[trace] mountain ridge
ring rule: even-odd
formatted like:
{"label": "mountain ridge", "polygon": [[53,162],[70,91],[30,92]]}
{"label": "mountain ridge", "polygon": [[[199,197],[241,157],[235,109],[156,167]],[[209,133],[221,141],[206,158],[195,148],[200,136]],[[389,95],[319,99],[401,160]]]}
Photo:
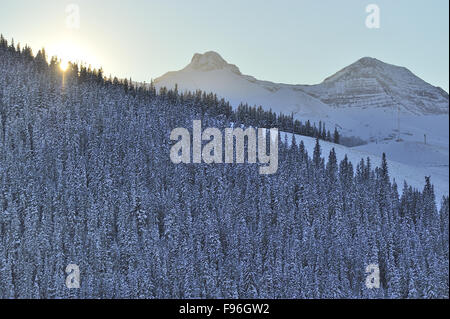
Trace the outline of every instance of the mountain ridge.
{"label": "mountain ridge", "polygon": [[[442,88],[436,87],[426,82],[415,75],[405,67],[392,65],[371,57],[364,57],[324,79],[321,83],[310,85],[277,83],[269,81],[259,80],[250,75],[244,75],[236,65],[228,63],[220,54],[214,51],[209,51],[202,54],[196,53],[189,64],[180,71],[171,71],[156,79],[154,83],[160,86],[165,86],[169,87],[178,84],[181,88],[186,87],[191,90],[193,85],[184,85],[183,80],[179,79],[181,83],[176,83],[181,73],[223,72],[216,81],[222,86],[230,81],[225,73],[230,72],[238,77],[273,93],[283,89],[287,89],[308,94],[309,98],[300,95],[299,99],[305,99],[298,102],[307,108],[307,103],[317,104],[312,107],[317,107],[318,101],[327,106],[334,108],[356,107],[365,108],[369,107],[382,108],[400,108],[404,111],[416,114],[448,114],[448,95]],[[195,80],[195,75],[191,73],[191,80],[197,89],[209,89],[209,87],[200,87]],[[297,113],[302,111],[289,108],[283,111]],[[223,87],[217,87],[218,94]],[[230,99],[234,96],[223,96]],[[311,98],[317,100],[312,103]],[[246,102],[244,97],[241,102]]]}

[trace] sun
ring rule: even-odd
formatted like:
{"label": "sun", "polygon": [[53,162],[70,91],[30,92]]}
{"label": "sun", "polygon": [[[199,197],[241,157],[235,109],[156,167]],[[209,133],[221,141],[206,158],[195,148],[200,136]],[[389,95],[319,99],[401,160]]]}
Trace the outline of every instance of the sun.
{"label": "sun", "polygon": [[68,67],[69,67],[69,63],[66,61],[61,61],[59,65],[61,71],[63,72],[67,71]]}
{"label": "sun", "polygon": [[56,56],[60,60],[59,67],[62,72],[66,72],[68,69],[71,63],[77,64],[81,63],[83,64],[92,66],[94,68],[100,68],[100,64],[95,57],[88,48],[80,43],[79,43],[67,39],[63,41],[49,46],[48,52],[50,57]]}

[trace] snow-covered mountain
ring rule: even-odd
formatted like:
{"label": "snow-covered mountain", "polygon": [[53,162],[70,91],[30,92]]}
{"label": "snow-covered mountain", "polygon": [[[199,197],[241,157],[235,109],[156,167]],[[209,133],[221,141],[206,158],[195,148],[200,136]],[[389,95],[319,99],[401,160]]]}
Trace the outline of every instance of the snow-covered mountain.
{"label": "snow-covered mountain", "polygon": [[[424,174],[438,177],[440,185],[448,184],[449,168],[449,95],[442,89],[431,85],[416,76],[406,68],[388,64],[373,58],[365,57],[348,66],[316,85],[298,85],[282,84],[258,80],[251,76],[242,74],[237,66],[227,62],[218,53],[210,51],[203,54],[195,54],[191,62],[182,70],[168,73],[154,80],[154,86],[172,88],[177,84],[179,90],[201,90],[214,93],[226,99],[236,108],[241,102],[251,105],[260,105],[264,108],[287,114],[294,113],[295,117],[303,121],[308,119],[314,122],[322,121],[331,129],[338,128],[343,136],[356,136],[365,140],[368,144],[355,148],[366,154],[380,156],[385,151],[390,160],[410,166],[412,171],[417,168],[418,179],[422,180]],[[448,193],[448,186],[440,192]]]}
{"label": "snow-covered mountain", "polygon": [[[423,129],[416,130],[415,123],[421,122],[424,116],[434,116],[442,131],[448,128],[449,98],[448,94],[440,88],[430,85],[405,68],[388,64],[373,58],[363,58],[338,72],[317,85],[290,85],[258,80],[251,76],[242,74],[237,66],[226,62],[218,53],[210,51],[203,54],[195,54],[190,64],[180,71],[170,72],[154,80],[155,86],[172,88],[177,84],[179,89],[194,91],[198,89],[209,92],[213,92],[227,99],[235,107],[242,102],[251,105],[260,105],[264,108],[287,114],[294,113],[296,118],[303,120],[321,121],[326,123],[329,128],[337,127],[344,136],[357,136],[368,141],[378,141],[398,137],[400,128],[400,137],[404,139],[413,136],[415,140],[425,141]],[[432,133],[429,140],[433,139]]]}
{"label": "snow-covered mountain", "polygon": [[239,101],[256,104],[271,105],[273,109],[285,112],[292,112],[304,114],[312,113],[321,114],[327,107],[387,108],[398,109],[415,114],[449,114],[449,95],[440,88],[432,86],[419,78],[406,68],[388,64],[373,58],[366,57],[359,60],[316,85],[294,85],[280,84],[258,80],[251,76],[243,75],[237,66],[226,62],[218,53],[211,51],[204,54],[195,54],[190,64],[180,71],[167,73],[154,81],[157,86],[173,87],[177,83],[181,89],[192,90],[199,89],[212,91],[224,96],[235,102]]}
{"label": "snow-covered mountain", "polygon": [[169,72],[153,81],[157,88],[162,87],[173,88],[177,83],[179,89],[194,91],[198,89],[209,92],[214,92],[230,101],[233,106],[237,106],[241,102],[253,105],[261,105],[265,108],[278,112],[291,113],[313,116],[326,116],[328,107],[318,99],[304,92],[303,90],[290,85],[280,84],[258,80],[251,76],[243,75],[237,66],[227,63],[218,53],[210,51],[203,54],[195,54],[190,64],[180,71]]}
{"label": "snow-covered mountain", "polygon": [[400,109],[404,111],[416,114],[449,114],[449,96],[444,90],[433,86],[420,79],[407,69],[382,62],[373,58],[365,57],[338,72],[325,80],[321,84],[309,86],[302,86],[303,90],[316,97],[326,104],[335,107],[380,108]]}

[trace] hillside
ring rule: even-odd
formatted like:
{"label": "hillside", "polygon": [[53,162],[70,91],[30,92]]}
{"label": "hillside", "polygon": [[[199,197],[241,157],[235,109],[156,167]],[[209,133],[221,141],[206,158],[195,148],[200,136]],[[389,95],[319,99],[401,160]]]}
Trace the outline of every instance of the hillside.
{"label": "hillside", "polygon": [[[0,41],[0,298],[181,299],[208,299],[417,298],[448,298],[449,198],[445,198],[438,210],[433,182],[426,178],[420,188],[392,183],[392,177],[403,169],[383,157],[381,161],[357,161],[357,153],[350,154],[353,162],[341,158],[346,149],[318,142],[310,152],[312,140],[291,144],[280,139],[278,157],[279,166],[276,174],[260,175],[257,164],[248,163],[174,164],[170,159],[171,148],[176,142],[170,138],[173,128],[192,129],[193,121],[202,119],[203,127],[230,128],[238,117],[226,102],[201,92],[183,95],[173,90],[156,91],[154,87],[138,87],[127,81],[103,77],[101,72],[72,64],[63,72],[54,58],[49,64],[41,51],[35,56]],[[80,267],[81,281],[79,289],[67,289],[65,269],[73,263]],[[371,264],[379,265],[381,285],[376,289],[367,289],[365,268]]]}
{"label": "hillside", "polygon": [[[420,189],[424,182],[425,176],[429,176],[434,185],[435,194],[438,201],[437,205],[440,205],[440,199],[444,196],[448,196],[449,192],[449,183],[448,166],[441,166],[440,163],[448,163],[448,154],[441,148],[437,148],[427,145],[411,143],[403,143],[401,149],[397,146],[389,147],[386,153],[388,158],[387,162],[391,173],[391,179],[399,185],[400,191],[405,181],[413,187]],[[347,156],[348,160],[356,166],[362,159],[370,158],[371,162],[376,166],[381,165],[383,151],[386,151],[386,145],[381,144],[372,144],[351,148],[324,141],[319,142],[325,154],[329,153],[331,149],[335,149],[337,160],[342,161]],[[295,135],[297,143],[303,142],[309,154],[313,153],[316,142],[314,138],[299,135]],[[420,157],[410,158],[405,154],[416,153],[421,155]],[[293,134],[283,133],[282,140],[286,134],[290,143]]]}
{"label": "hillside", "polygon": [[[181,91],[187,90],[194,91],[198,89],[215,93],[227,99],[235,108],[241,103],[247,103],[287,114],[294,113],[295,118],[303,121],[310,120],[316,123],[320,121],[333,130],[335,126],[343,136],[360,138],[367,143],[355,149],[364,151],[364,156],[368,155],[380,158],[384,151],[390,159],[409,167],[408,174],[397,177],[404,179],[407,175],[409,180],[422,181],[425,176],[431,176],[439,184],[440,194],[448,194],[449,170],[449,97],[446,92],[423,81],[406,68],[388,64],[373,58],[362,58],[316,85],[287,85],[258,80],[251,76],[243,75],[237,66],[227,62],[216,52],[211,51],[203,54],[195,54],[191,62],[182,70],[168,73],[154,80],[155,86],[173,88],[176,84]],[[348,148],[346,152],[354,152]]]}

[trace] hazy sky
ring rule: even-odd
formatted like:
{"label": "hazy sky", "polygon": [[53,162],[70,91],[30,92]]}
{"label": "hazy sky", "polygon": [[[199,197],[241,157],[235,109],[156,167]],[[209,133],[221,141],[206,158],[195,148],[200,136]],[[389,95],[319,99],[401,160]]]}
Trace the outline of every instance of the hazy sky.
{"label": "hazy sky", "polygon": [[[212,50],[217,51],[230,63],[236,64],[244,74],[249,74],[261,79],[285,83],[308,84],[318,83],[345,66],[364,56],[371,56],[392,64],[405,66],[427,82],[449,91],[449,0],[372,0],[368,1],[356,0],[337,1],[333,0],[276,1],[230,0],[225,1],[207,0],[153,0],[101,1],[85,0],[77,1],[45,0],[0,0],[0,32],[6,37],[31,46],[34,51],[44,45],[51,54],[57,52],[65,58],[79,59],[104,68],[106,73],[146,82],[169,71],[181,69],[189,63],[194,53]],[[380,7],[380,29],[370,29],[366,27],[366,6],[373,3]],[[68,29],[66,25],[66,5],[77,4],[80,10],[80,29]]]}

